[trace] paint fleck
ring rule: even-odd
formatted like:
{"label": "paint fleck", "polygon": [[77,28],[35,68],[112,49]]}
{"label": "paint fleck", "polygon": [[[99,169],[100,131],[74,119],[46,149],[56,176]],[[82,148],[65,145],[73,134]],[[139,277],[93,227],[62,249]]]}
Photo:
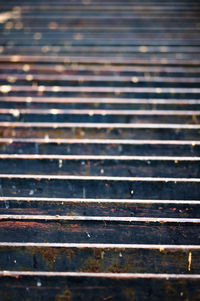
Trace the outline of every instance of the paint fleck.
{"label": "paint fleck", "polygon": [[192,254],[190,250],[188,257],[188,271],[191,271],[192,255]]}

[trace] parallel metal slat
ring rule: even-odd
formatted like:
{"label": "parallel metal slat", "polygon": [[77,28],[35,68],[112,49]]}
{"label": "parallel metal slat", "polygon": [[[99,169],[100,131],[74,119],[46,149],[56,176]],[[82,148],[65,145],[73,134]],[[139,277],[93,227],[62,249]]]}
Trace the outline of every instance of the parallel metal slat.
{"label": "parallel metal slat", "polygon": [[0,225],[0,300],[59,300],[184,300],[191,301],[199,299],[200,270],[200,216],[200,58],[200,26],[199,19],[200,5],[197,0],[178,0],[165,2],[158,0],[94,0],[90,1],[70,0],[15,0],[5,1],[0,2]]}

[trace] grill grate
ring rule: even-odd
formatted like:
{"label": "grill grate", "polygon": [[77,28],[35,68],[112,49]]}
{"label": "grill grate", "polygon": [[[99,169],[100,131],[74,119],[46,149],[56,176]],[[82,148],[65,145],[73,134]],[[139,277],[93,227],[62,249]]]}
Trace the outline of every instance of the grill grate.
{"label": "grill grate", "polygon": [[165,2],[158,0],[82,0],[37,0],[5,1],[0,2],[0,122],[0,254],[0,286],[1,300],[162,300],[199,300],[200,266],[199,211],[200,205],[200,58],[200,43],[199,2],[195,0],[178,0]]}

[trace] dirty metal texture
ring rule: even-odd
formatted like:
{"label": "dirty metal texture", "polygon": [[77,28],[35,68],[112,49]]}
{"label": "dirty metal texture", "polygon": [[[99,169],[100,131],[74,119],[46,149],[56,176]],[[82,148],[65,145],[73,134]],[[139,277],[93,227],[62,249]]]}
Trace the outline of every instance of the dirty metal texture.
{"label": "dirty metal texture", "polygon": [[200,153],[200,141],[196,140],[197,141],[183,140],[182,141],[176,140],[135,140],[131,139],[127,140],[123,139],[76,139],[71,138],[65,139],[25,138],[0,138],[0,154],[4,155],[6,154],[15,155],[19,154],[46,155],[86,155],[106,155],[110,156],[114,155],[117,156],[121,155],[126,156],[156,156],[167,156],[180,156],[198,157]]}
{"label": "dirty metal texture", "polygon": [[198,218],[198,209],[200,201],[190,200],[192,201],[184,200],[156,200],[148,199],[150,200],[138,199],[89,199],[77,198],[73,199],[61,198],[52,198],[30,197],[1,197],[0,204],[0,212],[4,215],[8,214],[31,215],[46,215],[73,216],[87,216],[85,215],[95,216],[130,217],[146,217],[144,216],[159,218],[159,217],[172,218]]}
{"label": "dirty metal texture", "polygon": [[147,300],[152,299],[158,301],[163,295],[163,300],[181,300],[183,294],[185,296],[190,300],[198,300],[196,293],[199,289],[199,279],[191,279],[187,274],[187,278],[179,279],[168,279],[165,273],[163,279],[158,276],[155,280],[150,273],[145,279],[140,278],[141,274],[136,274],[139,278],[132,278],[127,275],[125,279],[121,279],[117,273],[115,274],[117,278],[111,279],[113,274],[108,278],[106,278],[105,274],[100,274],[100,277],[95,277],[96,272],[88,276],[81,276],[81,274],[72,276],[71,275],[55,276],[54,273],[46,276],[42,275],[32,274],[29,275],[24,275],[20,276],[11,274],[3,277],[1,282],[4,290],[1,296],[3,300],[9,300],[10,297],[14,295],[17,300],[27,300],[31,298],[33,300],[59,300],[85,300],[85,296],[87,296],[87,300],[121,300]]}
{"label": "dirty metal texture", "polygon": [[125,273],[181,273],[190,274],[188,270],[188,257],[190,252],[192,252],[193,262],[192,273],[198,273],[200,267],[199,258],[199,254],[200,250],[199,246],[191,247],[183,249],[179,249],[179,246],[166,246],[168,249],[163,249],[157,245],[157,249],[151,249],[151,246],[133,245],[122,245],[118,248],[116,244],[113,248],[105,245],[97,246],[99,245],[85,245],[84,247],[79,244],[58,244],[52,243],[46,244],[28,243],[24,243],[18,244],[14,243],[6,246],[0,244],[0,252],[1,256],[0,261],[1,270],[9,269],[13,271],[17,270],[24,271],[28,270],[33,271],[52,271],[56,272],[69,271],[92,272]]}
{"label": "dirty metal texture", "polygon": [[196,0],[169,1],[151,0],[56,0],[12,0],[8,1],[2,0],[0,4],[0,300],[23,301],[130,300],[176,300],[195,301],[200,300],[200,94],[200,3]]}

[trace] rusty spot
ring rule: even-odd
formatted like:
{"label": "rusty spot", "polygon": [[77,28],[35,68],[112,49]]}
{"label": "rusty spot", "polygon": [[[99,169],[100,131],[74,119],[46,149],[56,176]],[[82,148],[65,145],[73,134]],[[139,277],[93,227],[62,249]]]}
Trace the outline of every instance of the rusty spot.
{"label": "rusty spot", "polygon": [[57,301],[71,301],[72,293],[69,289],[70,288],[65,287],[67,288],[64,288],[62,292],[57,295],[55,299]]}

